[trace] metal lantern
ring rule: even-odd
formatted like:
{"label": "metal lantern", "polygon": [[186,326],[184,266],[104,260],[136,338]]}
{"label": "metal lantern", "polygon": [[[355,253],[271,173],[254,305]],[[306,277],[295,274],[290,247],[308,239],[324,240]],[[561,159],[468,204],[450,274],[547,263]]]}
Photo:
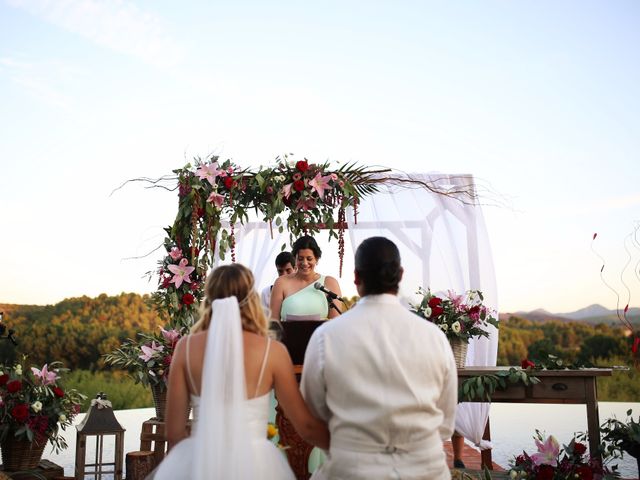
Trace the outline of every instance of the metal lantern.
{"label": "metal lantern", "polygon": [[[124,436],[125,429],[120,425],[115,416],[112,407],[105,394],[101,392],[92,401],[89,409],[81,423],[76,427],[77,431],[75,474],[75,480],[112,478],[116,480],[122,480],[123,476]],[[91,446],[93,442],[90,437],[95,437],[95,451],[89,450],[91,463],[87,462],[87,445]]]}

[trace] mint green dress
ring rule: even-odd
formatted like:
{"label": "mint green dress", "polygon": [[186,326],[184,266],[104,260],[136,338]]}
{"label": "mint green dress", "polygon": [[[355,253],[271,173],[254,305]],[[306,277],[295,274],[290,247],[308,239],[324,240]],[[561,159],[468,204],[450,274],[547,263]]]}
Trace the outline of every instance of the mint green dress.
{"label": "mint green dress", "polygon": [[[281,321],[286,321],[287,315],[320,315],[321,319],[325,320],[328,318],[329,306],[326,296],[323,292],[314,288],[314,282],[284,299],[281,306]],[[326,459],[324,452],[318,448],[314,448],[310,455],[308,465],[309,472],[312,473],[323,464]],[[324,287],[325,276],[321,276],[318,280]]]}
{"label": "mint green dress", "polygon": [[[281,306],[281,321],[286,321],[287,315],[320,315],[320,319],[324,320],[328,318],[329,308],[328,302],[325,294],[321,291],[314,288],[315,281],[309,285],[289,296],[284,299]],[[324,285],[325,280],[325,276],[320,276],[318,282]]]}

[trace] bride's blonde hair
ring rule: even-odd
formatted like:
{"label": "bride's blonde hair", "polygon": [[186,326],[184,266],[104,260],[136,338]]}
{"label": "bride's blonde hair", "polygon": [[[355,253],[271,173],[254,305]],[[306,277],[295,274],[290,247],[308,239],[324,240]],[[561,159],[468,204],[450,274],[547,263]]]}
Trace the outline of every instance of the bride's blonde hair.
{"label": "bride's blonde hair", "polygon": [[268,321],[257,293],[254,288],[254,278],[252,273],[246,266],[236,263],[234,264],[220,266],[210,273],[205,282],[205,298],[201,304],[200,311],[200,319],[192,326],[191,333],[207,330],[210,324],[212,311],[212,302],[217,299],[235,296],[238,300],[243,330],[249,331],[267,337],[268,327]]}

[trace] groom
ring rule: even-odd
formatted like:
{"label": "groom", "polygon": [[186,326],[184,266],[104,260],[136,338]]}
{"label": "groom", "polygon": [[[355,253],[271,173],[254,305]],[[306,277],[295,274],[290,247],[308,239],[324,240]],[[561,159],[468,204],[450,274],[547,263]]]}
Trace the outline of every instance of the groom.
{"label": "groom", "polygon": [[339,317],[324,324],[315,331],[307,347],[301,383],[302,393],[313,414],[329,423],[331,442],[328,460],[314,475],[312,479],[386,479],[437,480],[450,478],[442,442],[453,434],[457,396],[457,372],[452,352],[445,336],[435,325],[420,318],[402,306],[397,296],[403,272],[398,249],[394,243],[383,237],[371,237],[362,242],[355,254],[355,283],[361,299],[357,305]]}

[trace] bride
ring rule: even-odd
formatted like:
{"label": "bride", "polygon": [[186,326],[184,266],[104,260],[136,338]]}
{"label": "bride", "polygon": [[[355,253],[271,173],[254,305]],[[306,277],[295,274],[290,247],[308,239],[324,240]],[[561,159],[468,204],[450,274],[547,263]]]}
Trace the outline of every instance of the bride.
{"label": "bride", "polygon": [[[200,320],[192,327],[191,334],[181,339],[176,346],[169,376],[166,412],[165,434],[170,452],[149,478],[156,480],[173,479],[236,479],[241,480],[266,479],[294,479],[293,474],[284,455],[266,436],[271,389],[275,389],[279,403],[300,436],[310,443],[324,449],[329,447],[329,434],[325,424],[311,415],[299,392],[291,360],[285,347],[267,336],[268,323],[256,292],[252,272],[240,264],[219,266],[207,278]],[[190,437],[187,426],[189,404],[194,408]]]}

